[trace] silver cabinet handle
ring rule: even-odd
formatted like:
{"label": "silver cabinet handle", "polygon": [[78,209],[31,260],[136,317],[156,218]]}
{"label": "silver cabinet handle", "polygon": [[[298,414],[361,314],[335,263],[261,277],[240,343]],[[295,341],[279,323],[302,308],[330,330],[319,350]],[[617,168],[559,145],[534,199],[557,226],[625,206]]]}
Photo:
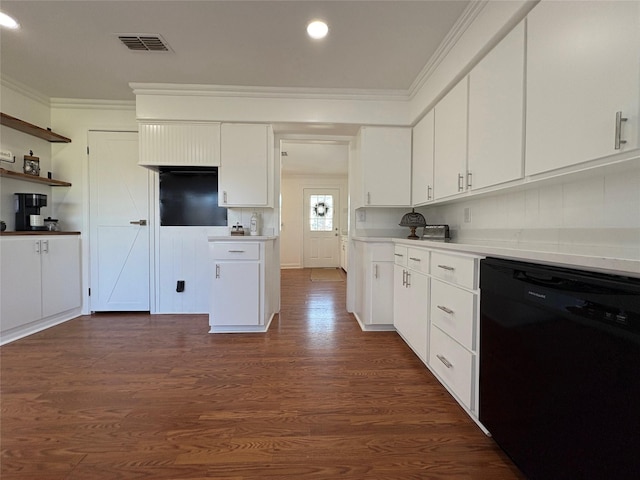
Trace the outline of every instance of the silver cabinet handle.
{"label": "silver cabinet handle", "polygon": [[402,257],[404,256],[403,254],[395,253],[393,254],[398,257]]}
{"label": "silver cabinet handle", "polygon": [[467,172],[467,188],[471,188],[472,186],[472,172]]}
{"label": "silver cabinet handle", "polygon": [[49,245],[48,240],[42,240],[41,243],[42,244],[41,251],[44,253],[49,253]]}
{"label": "silver cabinet handle", "polygon": [[464,179],[464,175],[460,174],[458,174],[458,191],[461,192],[464,190],[464,184],[463,186]]}
{"label": "silver cabinet handle", "polygon": [[369,191],[368,193],[367,191],[367,204],[370,204],[371,203],[370,196],[371,196]]}
{"label": "silver cabinet handle", "polygon": [[228,250],[229,253],[243,253],[246,251],[244,250]]}
{"label": "silver cabinet handle", "polygon": [[427,188],[427,198],[429,201],[432,197],[432,193],[431,195],[432,190],[433,190],[431,185],[428,185]]}
{"label": "silver cabinet handle", "polygon": [[410,257],[409,256],[410,260],[412,260],[418,262],[422,261],[421,260],[420,258]]}
{"label": "silver cabinet handle", "polygon": [[403,269],[403,275],[402,286],[406,286],[407,285],[407,281],[406,279],[407,275],[407,271]]}
{"label": "silver cabinet handle", "polygon": [[454,271],[455,269],[455,268],[450,266],[444,265],[437,265],[437,267],[448,271]]}
{"label": "silver cabinet handle", "polygon": [[133,225],[147,226],[147,220],[141,219],[142,220],[134,221],[130,221],[129,223]]}
{"label": "silver cabinet handle", "polygon": [[374,264],[374,278],[378,279],[378,265],[376,264]]}
{"label": "silver cabinet handle", "polygon": [[437,308],[443,311],[448,314],[453,314],[454,312],[454,311],[444,306],[438,305],[437,304]]}
{"label": "silver cabinet handle", "polygon": [[622,139],[622,122],[626,122],[629,118],[622,117],[622,111],[616,112],[615,136],[615,149],[620,150],[622,145],[627,143],[627,141]]}
{"label": "silver cabinet handle", "polygon": [[227,192],[225,191],[223,191],[223,203],[226,204],[227,202]]}
{"label": "silver cabinet handle", "polygon": [[215,273],[215,278],[220,278],[220,265],[218,264],[216,264]]}
{"label": "silver cabinet handle", "polygon": [[410,280],[411,275],[409,271],[407,271],[407,275],[406,286],[408,289],[411,285]]}
{"label": "silver cabinet handle", "polygon": [[435,356],[449,369],[453,367],[453,366],[443,355],[439,355],[439,354]]}

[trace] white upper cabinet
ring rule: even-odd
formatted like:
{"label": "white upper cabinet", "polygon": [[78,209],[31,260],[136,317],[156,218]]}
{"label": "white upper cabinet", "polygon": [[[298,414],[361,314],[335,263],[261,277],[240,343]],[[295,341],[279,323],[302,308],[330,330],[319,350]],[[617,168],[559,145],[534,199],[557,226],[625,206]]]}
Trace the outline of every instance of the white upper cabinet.
{"label": "white upper cabinet", "polygon": [[413,164],[412,181],[412,205],[420,205],[428,202],[434,199],[434,111],[430,110],[413,129],[412,160]]}
{"label": "white upper cabinet", "polygon": [[411,128],[397,127],[373,127],[365,126],[360,129],[360,135],[359,150],[363,184],[363,206],[410,206],[411,202]]}
{"label": "white upper cabinet", "polygon": [[[640,80],[639,56],[640,46],[640,1],[599,1],[557,2],[543,1],[528,14],[527,39],[527,101],[525,175],[531,175],[580,163],[638,147],[638,100]],[[628,120],[616,122],[616,112]],[[618,144],[618,139],[627,142]]]}
{"label": "white upper cabinet", "polygon": [[273,169],[273,132],[270,125],[256,124],[223,124],[221,131],[221,167],[219,171],[219,205],[227,207],[258,207],[271,206],[269,194],[270,174]]}
{"label": "white upper cabinet", "polygon": [[467,150],[467,118],[468,96],[468,77],[465,77],[435,106],[435,142],[434,193],[436,199],[451,196],[465,191],[466,185]]}
{"label": "white upper cabinet", "polygon": [[467,186],[473,189],[477,189],[518,179],[523,177],[524,65],[524,50],[525,32],[524,23],[520,23],[470,72],[469,87],[468,165]]}
{"label": "white upper cabinet", "polygon": [[139,165],[150,167],[171,166],[191,166],[214,167],[220,165],[220,124],[209,122],[181,122],[153,121],[153,122],[139,122]]}

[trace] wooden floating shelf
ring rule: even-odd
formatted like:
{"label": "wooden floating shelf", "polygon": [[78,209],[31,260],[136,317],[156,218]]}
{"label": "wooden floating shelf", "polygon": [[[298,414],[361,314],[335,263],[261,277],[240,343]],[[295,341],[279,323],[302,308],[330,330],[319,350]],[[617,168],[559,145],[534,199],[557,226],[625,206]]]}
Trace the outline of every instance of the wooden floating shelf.
{"label": "wooden floating shelf", "polygon": [[68,138],[53,132],[51,130],[42,128],[6,114],[0,112],[0,124],[45,140],[54,143],[70,143],[71,139]]}
{"label": "wooden floating shelf", "polygon": [[0,167],[0,177],[3,177],[16,179],[29,182],[43,184],[51,186],[58,186],[69,187],[73,184],[64,181],[26,174],[10,171]]}

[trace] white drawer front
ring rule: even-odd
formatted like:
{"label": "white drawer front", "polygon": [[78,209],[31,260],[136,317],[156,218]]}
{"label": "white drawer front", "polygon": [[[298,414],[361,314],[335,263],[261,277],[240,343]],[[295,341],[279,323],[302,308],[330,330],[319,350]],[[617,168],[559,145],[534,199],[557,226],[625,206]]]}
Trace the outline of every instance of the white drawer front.
{"label": "white drawer front", "polygon": [[469,291],[463,290],[451,285],[433,279],[431,285],[431,317],[432,323],[436,325],[464,346],[470,350],[475,350],[475,333],[477,296]]}
{"label": "white drawer front", "polygon": [[418,271],[422,273],[429,274],[429,251],[422,249],[408,248],[407,255],[407,266],[412,269]]}
{"label": "white drawer front", "polygon": [[467,408],[471,408],[473,397],[473,377],[474,355],[470,353],[435,326],[431,326],[430,353],[429,363],[431,367]]}
{"label": "white drawer front", "polygon": [[258,243],[240,242],[213,242],[213,258],[216,260],[260,260],[260,247]]}
{"label": "white drawer front", "polygon": [[477,259],[472,257],[467,257],[454,255],[433,251],[431,255],[431,274],[446,281],[460,285],[466,288],[473,289],[477,288],[476,276],[477,266]]}
{"label": "white drawer front", "polygon": [[408,251],[408,247],[400,246],[396,245],[394,248],[394,260],[395,264],[402,266],[407,266]]}

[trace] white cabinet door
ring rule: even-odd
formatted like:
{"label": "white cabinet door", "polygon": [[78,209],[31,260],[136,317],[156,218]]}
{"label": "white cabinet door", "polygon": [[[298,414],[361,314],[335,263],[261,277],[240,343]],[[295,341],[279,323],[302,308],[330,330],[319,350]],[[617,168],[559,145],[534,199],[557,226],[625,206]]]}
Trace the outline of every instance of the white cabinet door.
{"label": "white cabinet door", "polygon": [[524,23],[520,23],[470,72],[469,87],[469,119],[468,184],[474,189],[490,186],[521,178],[523,174],[523,119],[524,85]]}
{"label": "white cabinet door", "polygon": [[221,196],[220,205],[229,207],[260,206],[269,206],[269,173],[271,169],[271,162],[273,146],[273,134],[270,125],[240,124],[223,124],[221,128],[221,167],[219,173],[219,191]]}
{"label": "white cabinet door", "polygon": [[413,169],[412,174],[412,205],[420,205],[433,200],[434,194],[434,111],[432,110],[425,115],[413,129],[412,160]]}
{"label": "white cabinet door", "polygon": [[201,166],[211,167],[220,165],[220,124],[208,122],[139,122],[139,165],[152,167],[167,166]]}
{"label": "white cabinet door", "polygon": [[[549,1],[538,4],[528,15],[527,38],[527,100],[525,174],[532,175],[580,163],[638,147],[638,102],[640,73],[638,53],[640,49],[640,1],[600,1],[554,2]],[[629,119],[621,124],[621,136],[627,143],[620,145],[620,150],[615,150],[616,124],[616,112]]]}
{"label": "white cabinet door", "polygon": [[39,240],[20,238],[1,238],[0,275],[1,300],[0,305],[0,327],[2,332],[41,319],[42,313],[40,244]]}
{"label": "white cabinet door", "polygon": [[360,132],[360,149],[364,199],[362,203],[366,206],[409,206],[411,202],[411,129],[395,127],[361,127]]}
{"label": "white cabinet door", "polygon": [[436,200],[442,198],[457,194],[465,190],[467,158],[467,121],[468,77],[465,77],[435,106],[435,146],[434,191]]}
{"label": "white cabinet door", "polygon": [[371,263],[371,273],[372,277],[371,292],[371,313],[370,315],[372,324],[393,324],[393,313],[394,266],[393,262],[376,261]]}
{"label": "white cabinet door", "polygon": [[212,284],[211,326],[260,325],[260,262],[244,262],[215,262],[215,274]]}
{"label": "white cabinet door", "polygon": [[79,236],[68,236],[46,237],[40,240],[41,246],[42,310],[42,316],[46,317],[70,310],[81,306],[80,263],[80,241]]}
{"label": "white cabinet door", "polygon": [[397,331],[423,362],[428,362],[428,311],[429,285],[427,276],[404,268],[395,264],[394,269],[394,325]]}

